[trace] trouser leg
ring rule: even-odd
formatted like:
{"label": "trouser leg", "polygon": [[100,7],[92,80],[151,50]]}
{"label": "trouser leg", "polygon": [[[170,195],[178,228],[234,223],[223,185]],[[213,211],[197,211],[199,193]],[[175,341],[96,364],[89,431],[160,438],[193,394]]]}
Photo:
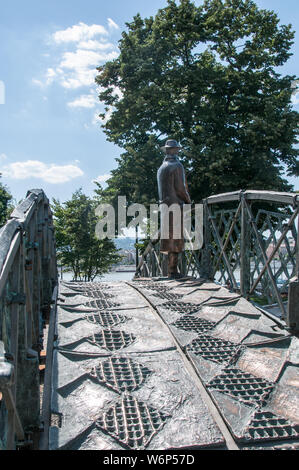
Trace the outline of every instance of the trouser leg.
{"label": "trouser leg", "polygon": [[178,253],[177,253],[172,252],[168,253],[168,276],[170,276],[178,273],[177,264],[178,266]]}

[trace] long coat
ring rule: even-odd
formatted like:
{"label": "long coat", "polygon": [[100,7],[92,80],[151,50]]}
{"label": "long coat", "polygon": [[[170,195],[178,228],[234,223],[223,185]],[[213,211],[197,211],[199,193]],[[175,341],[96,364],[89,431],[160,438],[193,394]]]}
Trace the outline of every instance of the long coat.
{"label": "long coat", "polygon": [[[166,253],[171,252],[178,253],[184,250],[183,221],[183,212],[182,208],[185,203],[190,204],[191,202],[186,183],[184,168],[177,156],[173,156],[167,155],[157,173],[158,187],[160,204],[164,204],[169,207],[173,204],[177,204],[180,212],[180,228],[174,226],[174,222],[173,213],[161,209],[161,229],[162,237],[165,226],[169,224],[169,238],[161,239],[160,251]],[[180,237],[177,236],[179,229]]]}

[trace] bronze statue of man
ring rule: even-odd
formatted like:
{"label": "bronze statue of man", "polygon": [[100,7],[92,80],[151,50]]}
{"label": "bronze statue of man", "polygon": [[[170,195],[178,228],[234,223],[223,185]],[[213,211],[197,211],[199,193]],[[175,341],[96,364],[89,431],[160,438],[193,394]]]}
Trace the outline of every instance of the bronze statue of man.
{"label": "bronze statue of man", "polygon": [[[168,278],[179,278],[178,267],[178,254],[184,250],[183,215],[183,204],[191,204],[191,202],[187,187],[184,168],[178,158],[178,153],[181,148],[176,141],[170,138],[162,148],[166,154],[166,156],[161,166],[158,170],[157,175],[160,207],[169,208],[175,204],[176,212],[161,209],[161,239],[160,252],[168,254]],[[165,225],[169,229],[167,237],[163,238],[163,232],[165,235]]]}

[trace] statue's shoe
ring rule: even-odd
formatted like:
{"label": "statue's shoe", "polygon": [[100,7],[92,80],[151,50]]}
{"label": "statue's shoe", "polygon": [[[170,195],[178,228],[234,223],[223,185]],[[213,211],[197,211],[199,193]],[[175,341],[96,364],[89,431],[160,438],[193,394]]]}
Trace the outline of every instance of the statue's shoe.
{"label": "statue's shoe", "polygon": [[172,273],[168,275],[168,279],[181,279],[187,277],[179,273]]}

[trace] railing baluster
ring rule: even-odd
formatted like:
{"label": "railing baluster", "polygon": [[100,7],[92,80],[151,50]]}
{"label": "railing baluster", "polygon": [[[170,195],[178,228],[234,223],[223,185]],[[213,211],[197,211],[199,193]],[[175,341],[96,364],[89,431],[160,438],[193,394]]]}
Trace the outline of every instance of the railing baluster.
{"label": "railing baluster", "polygon": [[[294,289],[299,289],[298,281],[299,265],[299,226],[296,233],[295,221],[297,216],[299,224],[299,197],[292,193],[282,193],[271,191],[261,191],[247,190],[210,196],[201,202],[203,206],[203,245],[198,254],[191,248],[183,254],[179,265],[180,273],[188,275],[192,270],[192,275],[207,279],[211,279],[227,285],[231,284],[235,290],[239,290],[236,276],[240,273],[240,291],[243,297],[249,299],[254,295],[265,297],[269,300],[276,299],[283,317],[286,317],[286,310],[277,282],[282,279],[282,289],[289,283],[293,291],[289,294],[288,317],[293,318],[292,325],[297,325],[299,330],[299,314],[295,307],[299,294],[294,295]],[[160,253],[158,258],[154,249],[149,244],[142,257],[136,272],[145,276],[157,275],[159,267],[160,275],[167,276],[167,255]],[[269,205],[288,206],[294,211],[286,213],[263,208],[259,208],[254,216],[256,204],[265,204]],[[297,238],[295,247],[287,237],[290,230],[293,240]],[[272,265],[278,255],[278,269]],[[151,265],[146,262],[151,251]],[[222,207],[226,204],[230,204],[229,210]],[[283,220],[288,217],[287,225]],[[236,208],[231,208],[232,203]]]}
{"label": "railing baluster", "polygon": [[201,259],[201,269],[200,274],[202,278],[213,279],[213,272],[211,254],[211,230],[209,217],[207,200],[203,200],[203,228],[204,232],[203,237],[203,245]]}
{"label": "railing baluster", "polygon": [[[51,289],[57,281],[57,271],[54,236],[47,225],[47,230],[39,233],[40,212],[42,206],[44,219],[49,220],[49,211],[48,200],[42,190],[33,190],[28,192],[25,200],[15,209],[6,225],[1,229],[0,236],[1,249],[0,254],[0,290],[1,304],[5,313],[4,329],[0,327],[0,347],[3,341],[8,362],[3,358],[2,363],[7,368],[9,363],[12,371],[11,376],[8,381],[0,374],[0,389],[6,409],[7,417],[5,423],[0,423],[4,431],[1,435],[6,436],[5,441],[0,443],[5,449],[15,449],[17,445],[28,444],[28,436],[31,431],[38,431],[40,420],[40,387],[39,364],[40,338],[42,334],[41,311],[41,298],[48,299]],[[47,258],[49,266],[45,273],[45,286],[40,282],[41,272],[41,260],[42,256]],[[48,288],[47,296],[43,296]],[[1,356],[0,358],[0,371],[1,373]]]}
{"label": "railing baluster", "polygon": [[245,197],[244,193],[241,193],[241,228],[240,251],[240,292],[243,297],[247,298],[250,288],[250,259],[251,237],[251,233],[249,220],[248,215],[246,209],[246,205]]}
{"label": "railing baluster", "polygon": [[234,275],[231,268],[229,261],[225,252],[223,248],[223,245],[216,226],[209,209],[208,210],[209,218],[213,227],[217,242],[222,254],[229,274],[230,280],[233,286],[237,291],[238,287],[238,286]]}
{"label": "railing baluster", "polygon": [[263,246],[261,240],[260,234],[255,223],[251,210],[249,206],[245,200],[245,206],[249,216],[250,220],[250,224],[251,224],[256,236],[257,241],[265,264],[271,281],[272,286],[276,295],[277,300],[282,312],[284,318],[286,316],[286,312],[279,292],[276,285],[272,270],[269,264],[267,264],[267,257]]}
{"label": "railing baluster", "polygon": [[286,235],[289,230],[290,227],[299,213],[299,207],[293,214],[290,219],[287,225],[279,239],[275,247],[268,258],[258,277],[255,281],[253,285],[250,290],[250,293],[253,293],[261,278],[266,270],[268,266],[274,258],[275,254],[277,253],[280,246]]}

